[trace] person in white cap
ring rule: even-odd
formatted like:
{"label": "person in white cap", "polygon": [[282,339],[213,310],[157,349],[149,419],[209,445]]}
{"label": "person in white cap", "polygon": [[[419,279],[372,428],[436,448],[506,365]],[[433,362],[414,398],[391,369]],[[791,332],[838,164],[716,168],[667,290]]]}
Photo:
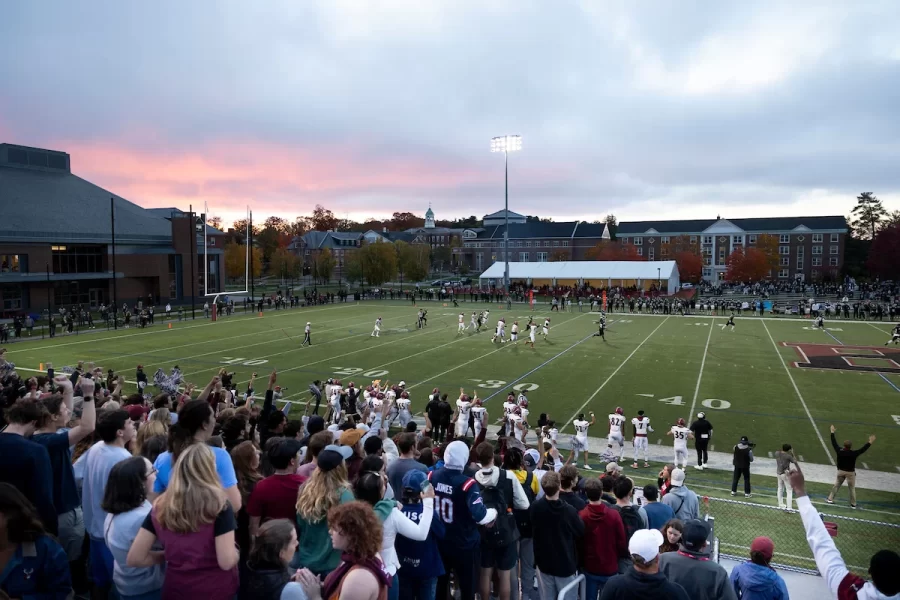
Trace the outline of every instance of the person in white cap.
{"label": "person in white cap", "polygon": [[697,494],[685,486],[685,470],[678,468],[674,468],[671,473],[670,482],[671,487],[669,491],[663,498],[663,503],[669,505],[675,513],[676,518],[686,521],[690,519],[697,519],[699,516],[699,500]]}
{"label": "person in white cap", "polygon": [[304,330],[305,336],[304,340],[301,346],[310,345],[311,347],[311,323],[307,322]]}
{"label": "person in white cap", "polygon": [[633,562],[633,567],[628,569],[625,573],[613,576],[603,585],[599,600],[626,600],[649,599],[672,600],[688,600],[689,596],[681,586],[668,580],[659,570],[659,547],[663,542],[663,536],[657,529],[637,530],[628,542],[628,550]]}
{"label": "person in white cap", "polygon": [[708,445],[713,433],[713,428],[710,422],[707,420],[704,412],[699,412],[695,421],[689,427],[690,431],[694,434],[695,446],[697,453],[698,464],[694,467],[701,470],[707,467],[708,461]]}

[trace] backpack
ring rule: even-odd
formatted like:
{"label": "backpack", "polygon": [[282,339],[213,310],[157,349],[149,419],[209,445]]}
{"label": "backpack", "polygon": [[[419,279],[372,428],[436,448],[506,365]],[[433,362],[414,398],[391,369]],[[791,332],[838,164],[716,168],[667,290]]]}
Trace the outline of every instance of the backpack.
{"label": "backpack", "polygon": [[[532,524],[530,518],[530,513],[529,509],[520,510],[514,509],[514,516],[520,536],[524,538],[529,538],[533,537],[532,530]],[[528,471],[525,480],[522,485],[529,502],[529,508],[534,503],[536,496],[532,488],[532,484],[534,477],[533,472]]]}
{"label": "backpack", "polygon": [[620,515],[624,526],[627,544],[636,531],[644,528],[644,524],[637,507],[633,506],[615,506]]}
{"label": "backpack", "polygon": [[480,526],[481,538],[482,542],[493,548],[506,548],[516,540],[514,519],[511,513],[510,503],[506,499],[512,499],[513,492],[512,483],[508,478],[505,470],[500,469],[498,481],[495,486],[484,486],[480,484],[482,500],[486,508],[494,508],[497,512],[497,518],[492,527]]}

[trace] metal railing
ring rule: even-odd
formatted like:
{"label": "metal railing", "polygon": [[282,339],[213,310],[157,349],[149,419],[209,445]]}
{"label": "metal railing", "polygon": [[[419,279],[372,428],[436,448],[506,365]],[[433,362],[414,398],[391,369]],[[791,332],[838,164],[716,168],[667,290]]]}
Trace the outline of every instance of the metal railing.
{"label": "metal railing", "polygon": [[578,586],[579,590],[578,598],[585,600],[586,598],[586,579],[584,574],[578,574],[573,581],[568,584],[559,591],[557,596],[557,600],[565,600],[567,595],[574,587]]}
{"label": "metal railing", "polygon": [[[775,550],[772,566],[803,573],[818,574],[813,555],[806,539],[805,532],[799,513],[795,510],[787,511],[776,507],[726,499],[704,498],[704,512],[715,519],[719,549],[721,557],[742,561],[748,560],[750,547],[753,539],[759,536],[768,536],[774,541]],[[890,523],[821,513],[823,518],[849,570],[861,576],[866,576],[871,556],[880,549],[892,549],[900,547],[900,524]]]}

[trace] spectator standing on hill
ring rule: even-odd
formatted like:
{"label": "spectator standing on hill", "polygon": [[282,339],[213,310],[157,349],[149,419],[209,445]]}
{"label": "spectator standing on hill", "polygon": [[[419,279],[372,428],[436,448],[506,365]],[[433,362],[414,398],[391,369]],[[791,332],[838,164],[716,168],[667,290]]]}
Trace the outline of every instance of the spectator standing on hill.
{"label": "spectator standing on hill", "polygon": [[52,465],[48,451],[44,446],[28,439],[38,428],[43,417],[43,406],[39,401],[25,398],[19,400],[5,410],[5,418],[8,424],[4,431],[0,434],[0,482],[9,483],[23,493],[32,506],[36,507],[47,532],[54,535],[58,532],[57,510],[54,504],[54,482]]}
{"label": "spectator standing on hill", "polygon": [[675,513],[675,517],[683,521],[699,518],[699,500],[697,494],[685,486],[685,471],[677,468],[672,471],[670,480],[671,486],[670,491],[663,498],[663,503],[671,507]]}
{"label": "spectator standing on hill", "polygon": [[97,426],[97,432],[102,440],[90,448],[85,457],[82,493],[82,505],[85,527],[90,538],[90,571],[94,586],[91,593],[92,598],[105,599],[113,583],[114,558],[106,544],[104,537],[107,514],[102,507],[110,472],[116,464],[132,457],[127,448],[135,435],[134,424],[125,410],[116,410],[102,414]]}
{"label": "spectator standing on hill", "polygon": [[733,477],[731,493],[732,496],[736,495],[737,486],[742,476],[744,484],[744,494],[746,498],[751,498],[750,469],[750,465],[754,459],[752,451],[753,445],[746,436],[742,436],[738,444],[733,447]]}
{"label": "spectator standing on hill", "polygon": [[[558,473],[551,471],[542,476],[541,485],[545,495],[531,506],[530,512],[534,542],[535,562],[538,569],[542,596],[546,599],[557,598],[561,590],[574,580],[577,570],[576,545],[584,535],[585,525],[574,508],[559,499],[560,478]],[[570,599],[575,598],[577,592],[572,588],[566,597]]]}
{"label": "spectator standing on hill", "polygon": [[791,473],[791,481],[808,542],[813,553],[817,567],[835,598],[839,600],[876,600],[900,598],[900,555],[894,550],[885,549],[877,552],[871,557],[868,571],[872,581],[867,581],[849,571],[823,521],[807,495],[805,487],[805,479],[801,470],[797,469]]}
{"label": "spectator standing on hill", "polygon": [[[789,510],[792,508],[792,488],[790,484],[790,475],[792,468],[799,468],[791,446],[790,444],[783,444],[782,449],[773,453],[776,460],[777,494],[778,507]],[[786,503],[782,500],[786,491]]]}
{"label": "spectator standing on hill", "polygon": [[733,568],[730,576],[730,580],[738,597],[743,600],[789,600],[788,590],[784,581],[769,564],[774,554],[774,544],[769,537],[758,537],[753,540],[750,549],[750,560]]}
{"label": "spectator standing on hill", "polygon": [[690,425],[690,429],[694,436],[698,464],[694,467],[701,470],[707,467],[708,461],[708,447],[713,431],[711,423],[707,420],[704,412],[699,412],[695,421]]}
{"label": "spectator standing on hill", "polygon": [[849,440],[845,440],[842,447],[838,446],[835,435],[837,429],[831,424],[831,442],[837,454],[837,477],[836,482],[828,497],[826,498],[826,502],[833,503],[836,496],[845,480],[848,485],[850,497],[850,506],[854,509],[857,507],[855,485],[856,475],[855,471],[856,461],[859,456],[867,451],[876,439],[875,435],[870,435],[868,443],[857,450],[852,450],[852,442]]}
{"label": "spectator standing on hill", "polygon": [[62,599],[72,597],[73,592],[66,554],[53,537],[47,533],[37,512],[22,492],[11,484],[5,482],[0,484],[0,562],[3,566],[0,570],[0,595],[9,598],[34,599]]}
{"label": "spectator standing on hill", "polygon": [[429,477],[435,491],[435,503],[443,508],[437,511],[445,526],[445,537],[438,544],[446,573],[438,579],[437,600],[447,600],[449,596],[449,571],[455,572],[461,600],[473,600],[476,586],[476,574],[480,542],[478,526],[493,524],[497,517],[497,510],[485,507],[476,481],[464,474],[469,455],[468,447],[462,441],[453,441],[443,450],[444,466],[432,472]]}
{"label": "spectator standing on hill", "polygon": [[660,529],[669,520],[675,518],[674,512],[671,506],[658,501],[659,492],[658,488],[653,484],[649,484],[643,487],[643,495],[646,501],[645,505],[642,507],[647,517],[649,529]]}
{"label": "spectator standing on hill", "polygon": [[[691,600],[684,588],[668,580],[664,574],[660,572],[659,563],[660,559],[659,546],[662,541],[662,536],[657,530],[640,530],[634,535],[627,546],[634,566],[624,573],[611,578],[603,588],[600,600]],[[596,600],[591,595],[587,600]]]}
{"label": "spectator standing on hill", "polygon": [[618,573],[618,561],[628,556],[625,532],[621,517],[617,511],[608,507],[602,499],[602,484],[597,478],[586,479],[584,487],[589,504],[578,514],[586,527],[583,542],[583,555],[584,573],[586,580],[586,600],[596,600],[598,595],[603,589],[608,580]]}
{"label": "spectator standing on hill", "polygon": [[678,552],[665,553],[661,555],[659,570],[672,582],[681,585],[686,591],[692,600],[737,600],[734,588],[730,582],[728,573],[725,568],[710,559],[707,547],[707,541],[710,531],[708,524],[698,519],[692,519],[685,522]]}
{"label": "spectator standing on hill", "polygon": [[[195,599],[201,597],[211,600],[226,600],[234,597],[238,590],[238,572],[239,552],[235,542],[236,516],[219,481],[213,449],[205,444],[193,444],[181,453],[172,470],[168,490],[156,500],[150,513],[145,519],[128,553],[127,565],[131,567],[148,567],[164,563],[166,567],[162,595],[167,600]],[[153,552],[152,547],[158,539],[164,552]]]}

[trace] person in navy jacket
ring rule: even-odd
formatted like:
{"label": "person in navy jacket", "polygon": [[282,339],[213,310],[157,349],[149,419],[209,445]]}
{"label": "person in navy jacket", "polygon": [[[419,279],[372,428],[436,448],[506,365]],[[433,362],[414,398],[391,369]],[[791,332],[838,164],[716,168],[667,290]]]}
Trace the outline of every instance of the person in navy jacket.
{"label": "person in navy jacket", "polygon": [[[445,526],[441,518],[433,518],[429,534],[425,541],[414,541],[399,535],[395,541],[395,548],[401,565],[398,572],[400,584],[399,595],[400,600],[435,600],[438,577],[444,575],[445,571],[438,546],[438,540],[443,539],[445,532]],[[415,470],[406,472],[402,480],[402,511],[412,522],[419,522],[423,509],[423,504],[421,499],[423,483],[427,482],[427,473]]]}
{"label": "person in navy jacket", "polygon": [[480,543],[479,525],[491,526],[497,518],[497,511],[484,505],[477,482],[463,473],[468,461],[470,449],[461,440],[449,443],[444,452],[445,466],[430,473],[428,477],[435,489],[435,510],[445,527],[445,536],[438,544],[446,573],[438,579],[437,600],[447,600],[449,596],[449,574],[451,570],[455,572],[461,600],[470,600],[474,599]]}
{"label": "person in navy jacket", "polygon": [[35,508],[17,488],[7,483],[0,483],[0,557],[10,556],[4,564],[0,563],[0,589],[12,598],[26,598],[44,600],[63,600],[69,598],[73,591],[67,555],[57,541],[47,534]]}

